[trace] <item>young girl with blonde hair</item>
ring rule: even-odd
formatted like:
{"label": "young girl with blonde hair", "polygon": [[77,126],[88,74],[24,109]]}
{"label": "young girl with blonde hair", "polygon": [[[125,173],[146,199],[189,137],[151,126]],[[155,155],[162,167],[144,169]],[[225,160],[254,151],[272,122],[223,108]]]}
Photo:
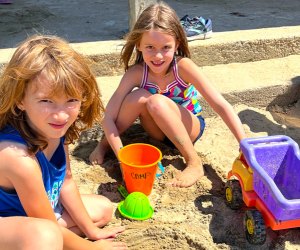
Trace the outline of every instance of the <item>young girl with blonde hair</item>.
{"label": "young girl with blonde hair", "polygon": [[89,68],[86,59],[78,53],[64,40],[54,36],[31,36],[17,48],[10,61],[4,70],[0,79],[0,222],[0,249],[28,249],[32,250],[61,249],[126,249],[126,244],[110,240],[125,229],[122,226],[105,229],[100,229],[112,219],[113,208],[111,202],[107,198],[97,195],[80,195],[71,174],[68,145],[76,140],[82,130],[90,127],[96,122],[100,122],[103,111],[103,106],[99,96],[96,80]]}

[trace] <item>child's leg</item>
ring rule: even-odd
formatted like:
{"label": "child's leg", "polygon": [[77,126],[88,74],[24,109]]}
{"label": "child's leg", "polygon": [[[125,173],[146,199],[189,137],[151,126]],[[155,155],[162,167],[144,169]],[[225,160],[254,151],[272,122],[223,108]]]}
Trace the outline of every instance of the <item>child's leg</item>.
{"label": "child's leg", "polygon": [[2,217],[0,220],[0,249],[11,250],[41,250],[39,249],[48,250],[59,250],[63,249],[63,239],[61,231],[58,226],[53,222],[48,220],[28,217]]}
{"label": "child's leg", "polygon": [[[102,227],[106,225],[107,223],[111,221],[113,212],[113,208],[112,204],[109,199],[103,196],[99,195],[91,194],[87,194],[89,195],[81,195],[82,200],[87,211],[92,220],[97,227]],[[58,221],[59,224],[69,229],[78,235],[83,236],[84,236],[82,232],[77,226],[66,210],[64,210],[62,215],[60,219]]]}
{"label": "child's leg", "polygon": [[[185,159],[187,167],[179,174],[176,177],[171,183],[172,185],[182,187],[188,187],[192,185],[200,178],[204,175],[204,172],[201,160],[193,146],[192,142],[196,139],[200,132],[200,123],[197,117],[184,108],[176,104],[168,98],[162,95],[154,95],[148,98],[147,107],[148,111],[155,123],[166,136],[170,139],[180,152]],[[144,127],[151,136],[152,134],[152,124],[147,123],[147,121],[143,120]],[[154,133],[156,133],[155,129]]]}
{"label": "child's leg", "polygon": [[[143,89],[139,89],[134,91],[133,91],[127,95],[123,102],[121,107],[117,118],[115,122],[117,127],[120,134],[130,127],[138,117],[142,114],[146,117],[147,116],[151,120],[153,125],[153,121],[147,110],[145,105],[148,99],[151,95],[149,92]],[[92,164],[102,164],[104,159],[105,154],[110,147],[110,146],[105,136],[98,144],[91,154],[90,153],[89,159]],[[161,138],[164,135],[161,133]]]}
{"label": "child's leg", "polygon": [[110,146],[105,136],[103,136],[103,138],[99,141],[97,145],[92,152],[89,157],[89,159],[90,163],[94,165],[98,164],[102,164],[103,163],[106,152],[109,150]]}
{"label": "child's leg", "polygon": [[[171,140],[185,158],[187,166],[185,170],[176,177],[171,183],[173,186],[187,187],[193,185],[198,179],[204,175],[202,163],[200,158],[195,150],[192,142],[196,139],[200,132],[200,126],[198,118],[196,117],[183,107],[177,105],[170,99],[162,95],[152,95],[145,90],[140,89],[130,93],[125,99],[121,107],[116,123],[120,134],[126,130],[135,120],[138,117],[140,117],[141,123],[150,136],[158,140],[163,140],[165,135]],[[99,143],[97,147],[90,156],[90,161],[96,163],[101,164],[103,160],[107,147],[109,147],[107,140],[105,139]]]}

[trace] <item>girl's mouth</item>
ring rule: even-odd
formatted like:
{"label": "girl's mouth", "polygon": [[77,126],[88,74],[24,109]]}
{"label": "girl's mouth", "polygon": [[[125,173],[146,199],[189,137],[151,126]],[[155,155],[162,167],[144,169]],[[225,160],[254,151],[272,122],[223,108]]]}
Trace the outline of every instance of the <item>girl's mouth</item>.
{"label": "girl's mouth", "polygon": [[152,65],[156,67],[159,67],[164,64],[164,61],[158,61],[160,62],[155,61],[157,62],[153,61],[152,60]]}
{"label": "girl's mouth", "polygon": [[66,123],[62,124],[58,124],[50,123],[48,124],[55,129],[61,129],[65,127]]}

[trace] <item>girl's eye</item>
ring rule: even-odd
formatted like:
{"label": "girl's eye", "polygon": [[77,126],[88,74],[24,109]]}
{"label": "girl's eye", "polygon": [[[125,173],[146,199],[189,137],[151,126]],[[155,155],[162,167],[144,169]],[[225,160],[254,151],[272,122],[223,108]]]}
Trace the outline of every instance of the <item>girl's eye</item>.
{"label": "girl's eye", "polygon": [[67,102],[66,107],[70,109],[76,109],[80,108],[81,102],[79,99],[73,98],[71,100],[70,98]]}
{"label": "girl's eye", "polygon": [[153,50],[153,46],[149,45],[145,47],[147,48],[146,49],[150,51]]}
{"label": "girl's eye", "polygon": [[73,102],[79,102],[79,100],[74,98],[73,99],[69,99],[68,102],[72,103]]}
{"label": "girl's eye", "polygon": [[171,48],[171,46],[164,46],[163,50],[165,51],[169,51]]}
{"label": "girl's eye", "polygon": [[40,101],[40,102],[45,103],[51,103],[51,101],[47,99],[43,99],[41,100]]}

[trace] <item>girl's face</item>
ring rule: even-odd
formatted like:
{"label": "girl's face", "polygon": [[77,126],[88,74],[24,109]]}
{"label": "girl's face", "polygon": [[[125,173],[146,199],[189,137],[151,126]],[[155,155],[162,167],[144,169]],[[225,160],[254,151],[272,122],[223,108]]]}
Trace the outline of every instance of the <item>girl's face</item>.
{"label": "girl's face", "polygon": [[151,30],[143,33],[140,43],[137,48],[142,54],[145,62],[149,67],[151,72],[155,74],[164,76],[167,72],[172,61],[175,53],[178,47],[176,40],[173,36],[163,32],[155,30]]}
{"label": "girl's face", "polygon": [[42,74],[35,79],[36,80],[30,82],[22,102],[18,106],[18,108],[26,112],[26,118],[29,126],[49,140],[53,139],[57,139],[65,135],[68,129],[76,119],[79,113],[81,105],[81,100],[68,96],[63,93],[58,93],[53,96],[50,96],[51,90],[47,78]]}

